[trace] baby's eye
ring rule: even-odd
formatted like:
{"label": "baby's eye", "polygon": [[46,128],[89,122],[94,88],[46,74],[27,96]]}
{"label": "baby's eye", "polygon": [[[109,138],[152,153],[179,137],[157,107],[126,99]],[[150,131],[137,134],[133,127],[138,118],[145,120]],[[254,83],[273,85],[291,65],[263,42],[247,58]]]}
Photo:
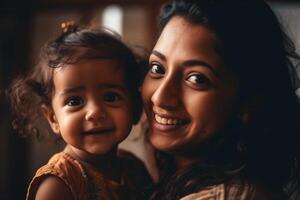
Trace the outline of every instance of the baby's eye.
{"label": "baby's eye", "polygon": [[150,66],[150,73],[157,76],[158,75],[163,75],[165,72],[165,70],[162,65],[161,65],[157,63],[151,63]]}
{"label": "baby's eye", "polygon": [[110,102],[110,103],[118,101],[121,99],[121,96],[118,94],[114,92],[110,92],[105,94],[104,93],[103,100],[106,102]]}
{"label": "baby's eye", "polygon": [[193,84],[195,84],[199,86],[208,85],[212,84],[211,83],[211,82],[205,75],[201,74],[192,74],[188,76],[187,81]]}
{"label": "baby's eye", "polygon": [[81,97],[77,96],[73,97],[68,98],[66,102],[65,103],[66,105],[71,106],[78,106],[82,104],[83,104],[83,99]]}

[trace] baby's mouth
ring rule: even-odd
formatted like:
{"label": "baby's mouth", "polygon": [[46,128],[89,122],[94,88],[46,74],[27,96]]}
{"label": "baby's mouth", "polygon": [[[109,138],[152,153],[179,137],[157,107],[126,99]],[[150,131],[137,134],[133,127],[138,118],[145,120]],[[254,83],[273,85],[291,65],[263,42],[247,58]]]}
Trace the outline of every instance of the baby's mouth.
{"label": "baby's mouth", "polygon": [[104,128],[102,129],[93,129],[88,131],[84,131],[83,134],[84,135],[95,135],[108,134],[113,132],[115,130],[112,128]]}

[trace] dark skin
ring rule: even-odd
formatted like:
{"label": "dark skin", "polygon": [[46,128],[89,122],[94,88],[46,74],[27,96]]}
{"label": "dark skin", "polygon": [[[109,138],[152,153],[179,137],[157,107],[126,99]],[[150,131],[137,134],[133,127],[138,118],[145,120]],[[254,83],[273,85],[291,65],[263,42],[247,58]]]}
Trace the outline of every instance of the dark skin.
{"label": "dark skin", "polygon": [[[67,199],[65,200],[73,199],[71,192],[67,186],[60,178],[50,175],[44,180],[43,180],[38,189],[36,195],[36,200],[42,200]],[[116,155],[116,151],[112,151],[109,155],[103,156],[103,158],[99,158],[96,160],[92,159],[81,160],[83,165],[92,165],[100,172],[104,175],[106,179],[112,180],[121,183],[121,173],[120,164],[118,159]],[[69,146],[64,151],[76,159],[79,159],[77,155],[76,155]]]}
{"label": "dark skin", "polygon": [[35,200],[54,200],[61,199],[68,200],[72,200],[73,198],[71,194],[71,192],[62,180],[54,176],[49,176],[41,183],[36,193],[36,195]]}
{"label": "dark skin", "polygon": [[[112,60],[83,60],[79,62],[56,70],[54,76],[54,84],[55,88],[51,106],[42,105],[42,109],[44,114],[52,128],[53,132],[61,136],[67,144],[67,146],[64,152],[79,160],[83,166],[88,165],[92,166],[109,180],[121,182],[121,169],[120,162],[117,157],[117,145],[128,136],[132,126],[132,118],[131,101],[124,78],[123,72],[120,68],[120,64],[116,61]],[[49,176],[42,181],[37,191],[36,199],[73,199],[72,194],[65,183],[57,177]]]}
{"label": "dark skin", "polygon": [[150,143],[157,149],[161,151],[171,153],[175,158],[178,170],[184,168],[195,162],[201,162],[202,158],[201,151],[195,151],[219,132],[223,130],[233,110],[238,86],[237,80],[233,74],[223,66],[222,59],[215,48],[216,42],[216,36],[209,30],[203,26],[192,24],[181,17],[175,16],[168,23],[163,30],[149,58],[150,69],[144,80],[142,90],[142,94],[144,102],[144,107],[150,124],[149,139]]}

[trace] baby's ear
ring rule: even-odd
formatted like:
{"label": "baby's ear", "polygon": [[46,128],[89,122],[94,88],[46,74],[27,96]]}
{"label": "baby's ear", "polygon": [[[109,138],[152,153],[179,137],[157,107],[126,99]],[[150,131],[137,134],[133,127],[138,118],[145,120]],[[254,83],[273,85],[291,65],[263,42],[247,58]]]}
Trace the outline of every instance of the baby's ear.
{"label": "baby's ear", "polygon": [[43,114],[48,121],[48,122],[50,125],[54,133],[59,134],[60,134],[60,131],[58,122],[54,112],[52,108],[51,107],[44,104],[41,107],[41,109],[43,113]]}

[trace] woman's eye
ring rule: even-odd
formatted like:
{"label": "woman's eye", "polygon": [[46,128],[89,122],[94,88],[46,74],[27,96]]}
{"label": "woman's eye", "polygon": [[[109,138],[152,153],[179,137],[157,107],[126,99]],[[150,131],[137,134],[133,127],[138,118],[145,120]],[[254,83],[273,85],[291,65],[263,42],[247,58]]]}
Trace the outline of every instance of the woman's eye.
{"label": "woman's eye", "polygon": [[211,83],[209,79],[204,75],[200,74],[192,74],[187,78],[187,82],[188,81],[191,83],[199,85],[204,85],[202,84],[209,85]]}
{"label": "woman's eye", "polygon": [[152,63],[150,67],[150,70],[151,74],[157,74],[158,75],[166,73],[165,72],[164,68],[160,65],[156,63]]}
{"label": "woman's eye", "polygon": [[82,104],[83,104],[83,99],[80,97],[71,97],[67,99],[66,104],[66,105],[71,106],[78,106]]}
{"label": "woman's eye", "polygon": [[103,100],[106,102],[115,102],[120,100],[121,98],[121,96],[119,94],[115,93],[111,93],[113,92],[109,93],[108,93],[103,96]]}

